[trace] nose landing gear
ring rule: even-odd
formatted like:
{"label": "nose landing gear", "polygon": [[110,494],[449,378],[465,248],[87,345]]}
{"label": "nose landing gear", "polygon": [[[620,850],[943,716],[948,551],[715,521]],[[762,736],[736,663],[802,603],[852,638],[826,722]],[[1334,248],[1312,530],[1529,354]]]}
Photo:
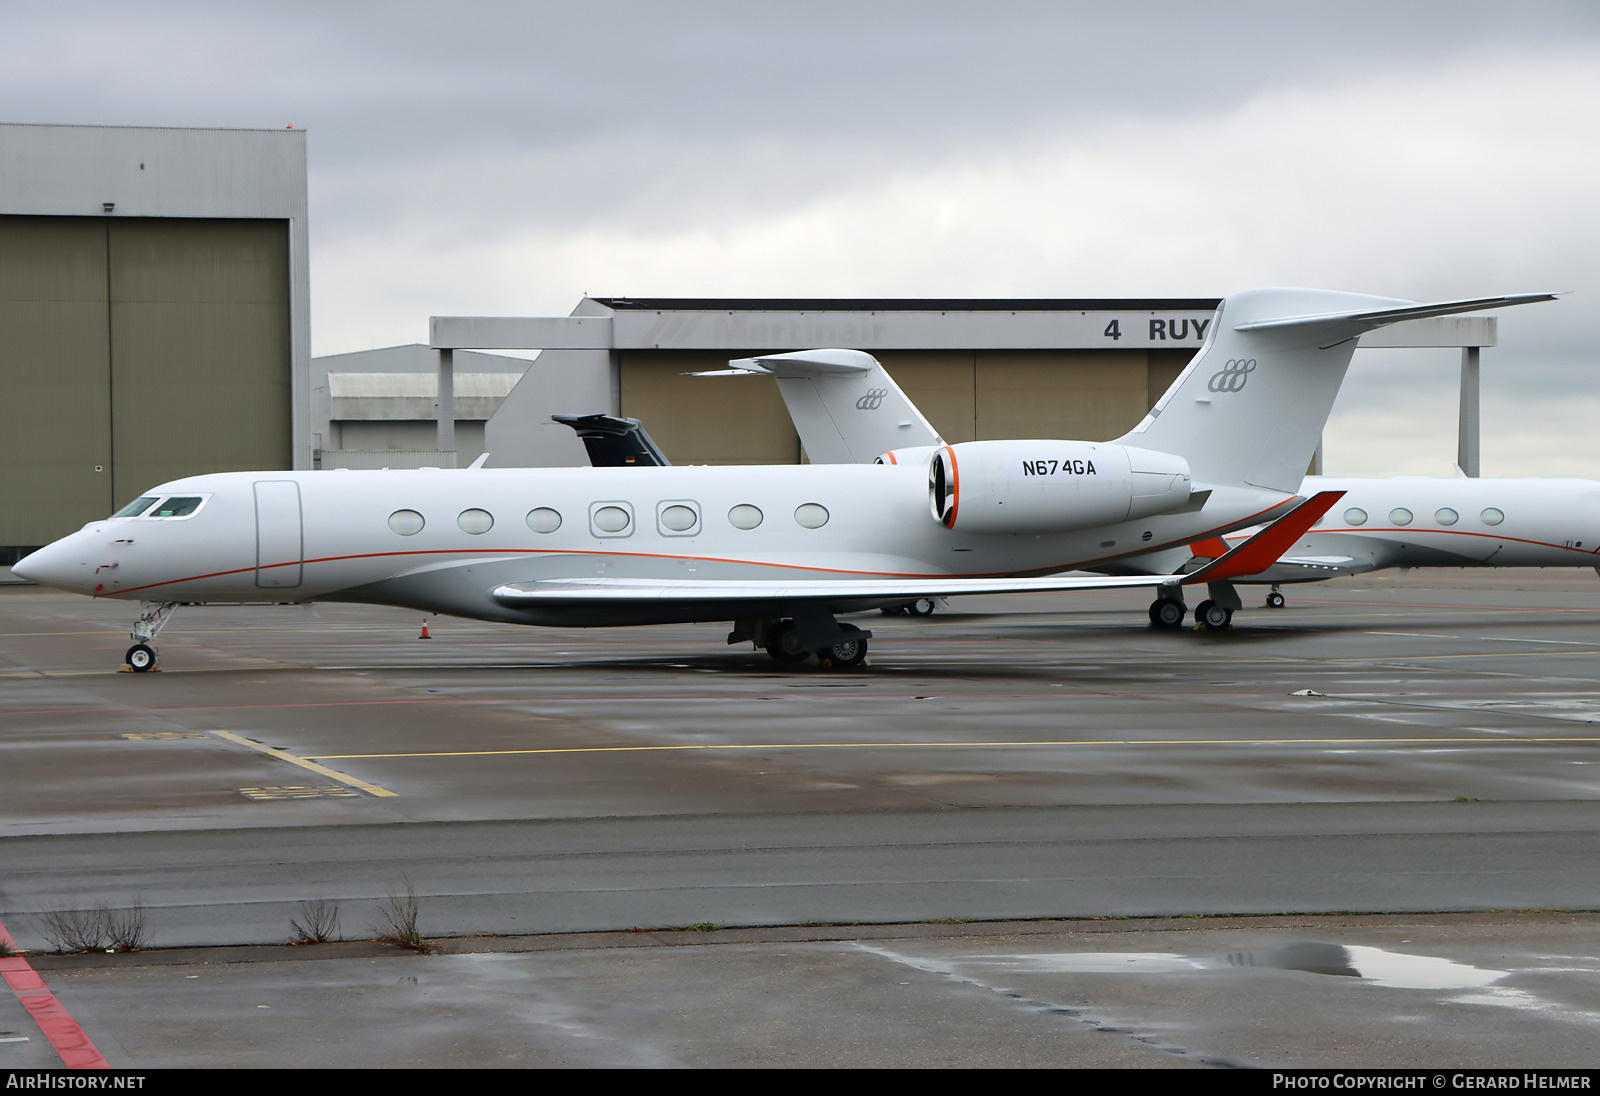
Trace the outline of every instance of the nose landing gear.
{"label": "nose landing gear", "polygon": [[139,673],[147,672],[158,668],[158,655],[153,643],[155,637],[170,619],[178,603],[174,602],[159,603],[142,602],[143,611],[133,627],[130,636],[135,642],[126,652],[123,670]]}

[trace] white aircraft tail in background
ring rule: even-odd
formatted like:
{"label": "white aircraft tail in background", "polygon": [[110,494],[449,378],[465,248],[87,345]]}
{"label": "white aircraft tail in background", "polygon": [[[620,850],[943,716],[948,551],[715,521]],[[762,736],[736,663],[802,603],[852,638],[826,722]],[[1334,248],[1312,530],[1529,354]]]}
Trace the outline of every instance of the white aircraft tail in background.
{"label": "white aircraft tail in background", "polygon": [[942,438],[872,355],[857,350],[823,349],[731,360],[728,369],[692,374],[698,376],[766,375],[774,378],[812,464],[867,463],[888,450],[944,444]]}

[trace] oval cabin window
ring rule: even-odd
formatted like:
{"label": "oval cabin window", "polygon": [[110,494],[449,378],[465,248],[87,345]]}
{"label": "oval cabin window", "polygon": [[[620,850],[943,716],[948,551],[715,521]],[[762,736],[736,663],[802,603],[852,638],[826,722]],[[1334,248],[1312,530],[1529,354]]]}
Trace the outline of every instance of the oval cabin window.
{"label": "oval cabin window", "polygon": [[743,530],[752,530],[761,525],[764,515],[758,507],[748,504],[735,505],[729,512],[728,520],[735,528]]}
{"label": "oval cabin window", "polygon": [[615,534],[627,530],[631,522],[631,517],[626,509],[613,505],[607,505],[596,509],[593,514],[592,521],[594,528],[604,533]]}
{"label": "oval cabin window", "polygon": [[547,507],[532,509],[527,515],[526,522],[530,530],[539,533],[548,533],[553,532],[560,528],[562,521],[561,515],[555,510]]}
{"label": "oval cabin window", "polygon": [[1503,511],[1497,508],[1487,508],[1482,511],[1481,518],[1484,524],[1493,526],[1502,523],[1505,519],[1505,515]]}
{"label": "oval cabin window", "polygon": [[483,509],[471,508],[461,512],[458,517],[458,525],[464,532],[475,535],[479,535],[488,532],[493,526],[494,520],[491,514]]}
{"label": "oval cabin window", "polygon": [[424,516],[415,510],[401,509],[391,514],[388,520],[388,524],[392,531],[403,536],[410,536],[419,533],[425,526]]}
{"label": "oval cabin window", "polygon": [[1446,507],[1438,510],[1435,515],[1436,521],[1441,525],[1447,526],[1455,524],[1459,518],[1458,512],[1451,508]]}
{"label": "oval cabin window", "polygon": [[1389,516],[1392,523],[1399,526],[1404,526],[1410,524],[1413,519],[1413,515],[1410,510],[1402,507],[1393,509]]}
{"label": "oval cabin window", "polygon": [[1345,511],[1344,518],[1346,524],[1353,526],[1357,526],[1365,524],[1368,519],[1366,511],[1360,508],[1350,508]]}
{"label": "oval cabin window", "polygon": [[683,533],[693,530],[698,524],[699,516],[695,510],[688,506],[679,504],[673,504],[662,509],[659,517],[660,523],[664,530],[676,533]]}
{"label": "oval cabin window", "polygon": [[828,521],[830,516],[828,510],[820,504],[808,503],[798,507],[795,512],[795,520],[800,526],[810,529],[822,528]]}

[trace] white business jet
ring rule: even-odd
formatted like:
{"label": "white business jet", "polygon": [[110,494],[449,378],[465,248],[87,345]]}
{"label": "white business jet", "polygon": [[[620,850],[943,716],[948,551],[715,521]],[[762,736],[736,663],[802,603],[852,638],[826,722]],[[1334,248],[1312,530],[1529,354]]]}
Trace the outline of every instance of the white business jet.
{"label": "white business jet", "polygon": [[[1236,604],[1216,603],[1230,576],[1260,571],[1334,501],[1332,495],[1301,502],[1300,480],[1361,333],[1397,321],[1549,299],[1544,294],[1427,304],[1317,290],[1261,288],[1225,299],[1205,345],[1143,422],[1113,443],[1047,440],[974,442],[934,447],[924,460],[855,466],[578,468],[219,473],[185,478],[155,487],[117,513],[33,553],[12,568],[22,578],[90,595],[143,602],[126,661],[136,671],[155,666],[154,639],[179,603],[344,601],[387,604],[492,621],[563,626],[622,626],[695,621],[734,621],[729,643],[751,640],[782,661],[817,655],[838,667],[861,664],[871,635],[835,615],[927,597],[1144,586],[1176,601],[1184,584],[1211,583],[1207,624],[1224,627]],[[1061,575],[1069,569],[1096,568],[1270,521],[1267,533],[1187,575]]]}
{"label": "white business jet", "polygon": [[[1258,574],[1234,580],[1240,584],[1271,585],[1265,605],[1279,609],[1287,603],[1280,586],[1392,568],[1437,567],[1600,567],[1600,481],[1558,478],[1395,477],[1370,479],[1311,476],[1303,481],[1302,492],[1343,491],[1342,506],[1332,511],[1275,563]],[[1185,567],[1224,554],[1239,538],[1220,536],[1150,561],[1153,570]]]}
{"label": "white business jet", "polygon": [[[1512,479],[1400,477],[1364,478],[1308,476],[1301,482],[1301,495],[1342,492],[1343,502],[1267,569],[1232,580],[1240,585],[1271,585],[1265,605],[1276,608],[1287,604],[1280,586],[1398,567],[1600,567],[1600,482],[1578,479],[1520,478]],[[772,355],[730,363],[731,368],[698,375],[766,375],[775,378],[809,459],[814,463],[921,461],[945,442],[874,357],[857,351],[829,350]],[[1194,568],[1244,542],[1247,531],[1113,562],[1114,569],[1170,574]],[[1161,627],[1179,627],[1187,611],[1182,599],[1167,596],[1151,604],[1151,620]]]}

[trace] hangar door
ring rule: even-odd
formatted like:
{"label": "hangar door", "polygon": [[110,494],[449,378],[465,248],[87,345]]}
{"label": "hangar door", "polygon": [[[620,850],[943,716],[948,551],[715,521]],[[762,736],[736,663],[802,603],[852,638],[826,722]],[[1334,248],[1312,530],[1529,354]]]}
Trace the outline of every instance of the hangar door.
{"label": "hangar door", "polygon": [[115,510],[145,489],[178,476],[213,471],[289,467],[292,461],[289,236],[284,220],[0,216],[0,379],[0,467],[8,468],[6,506],[0,508],[0,564],[19,548],[42,545]]}

